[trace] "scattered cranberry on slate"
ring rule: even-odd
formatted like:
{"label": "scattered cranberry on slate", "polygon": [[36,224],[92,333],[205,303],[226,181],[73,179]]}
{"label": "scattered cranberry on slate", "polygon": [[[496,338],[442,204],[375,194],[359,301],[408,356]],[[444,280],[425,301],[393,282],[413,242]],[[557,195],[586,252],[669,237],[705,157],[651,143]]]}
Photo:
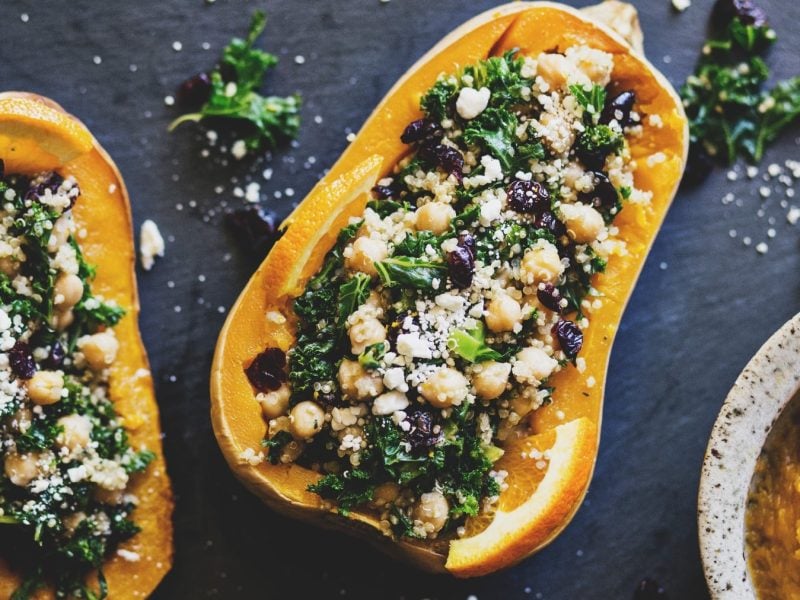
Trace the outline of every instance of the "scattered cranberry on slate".
{"label": "scattered cranberry on slate", "polygon": [[387,199],[392,197],[393,191],[391,187],[382,185],[375,185],[372,189],[372,191],[378,199]]}
{"label": "scattered cranberry on slate", "polygon": [[547,308],[557,313],[561,312],[562,308],[560,304],[562,297],[558,288],[549,283],[546,283],[537,290],[537,297],[541,304]]}
{"label": "scattered cranberry on slate", "polygon": [[525,214],[541,214],[550,209],[550,195],[548,191],[541,183],[535,181],[513,180],[507,189],[507,195],[509,206],[517,212]]}
{"label": "scattered cranberry on slate", "polygon": [[699,142],[693,142],[690,146],[687,163],[683,177],[682,184],[694,186],[703,182],[708,176],[714,168],[714,162],[712,158]]}
{"label": "scattered cranberry on slate", "polygon": [[546,211],[537,217],[535,223],[536,227],[548,230],[557,238],[566,234],[566,227],[555,215],[555,214],[549,211]]}
{"label": "scattered cranberry on slate", "polygon": [[579,201],[583,203],[588,204],[596,208],[609,210],[615,207],[619,199],[619,195],[616,189],[611,183],[606,174],[600,171],[593,172],[594,188],[591,192],[581,192],[579,195]]}
{"label": "scattered cranberry on slate", "polygon": [[286,356],[284,352],[277,348],[268,348],[263,352],[256,356],[252,363],[244,370],[250,382],[258,391],[265,392],[272,390],[277,390],[287,378],[286,374],[284,370],[286,366]]}
{"label": "scattered cranberry on slate", "polygon": [[668,596],[663,588],[655,580],[648,578],[644,578],[638,585],[633,596],[634,600],[668,600]]}
{"label": "scattered cranberry on slate", "polygon": [[454,148],[440,144],[422,146],[419,151],[419,156],[425,161],[441,168],[449,174],[455,176],[459,183],[463,180],[463,175],[464,159],[460,152]]}
{"label": "scattered cranberry on slate", "polygon": [[15,375],[22,379],[30,379],[36,373],[36,366],[30,346],[26,342],[17,341],[8,353],[10,366]]}
{"label": "scattered cranberry on slate", "polygon": [[279,236],[274,215],[259,206],[254,206],[233,211],[226,215],[226,224],[233,230],[240,242],[248,252],[252,253],[255,258],[261,258],[266,255]]}
{"label": "scattered cranberry on slate", "polygon": [[442,432],[434,433],[434,422],[432,413],[424,408],[413,408],[407,412],[406,420],[411,426],[405,436],[408,441],[411,445],[413,450],[427,449],[436,445],[442,438]]}
{"label": "scattered cranberry on slate", "polygon": [[631,90],[626,90],[621,92],[606,102],[599,119],[600,123],[608,125],[612,120],[616,120],[623,128],[633,124],[637,121],[632,119],[631,115],[636,99],[635,93]]}
{"label": "scattered cranberry on slate", "polygon": [[583,340],[583,334],[580,328],[574,322],[564,319],[560,319],[553,327],[553,333],[556,337],[562,350],[568,358],[572,359],[577,356],[582,346]]}
{"label": "scattered cranberry on slate", "polygon": [[401,142],[405,144],[409,144],[435,138],[440,138],[443,133],[440,125],[426,118],[412,121],[405,129],[401,135]]}
{"label": "scattered cranberry on slate", "polygon": [[459,245],[452,251],[447,253],[448,271],[450,279],[455,286],[461,289],[467,288],[472,284],[474,268],[474,256],[471,250],[464,246]]}
{"label": "scattered cranberry on slate", "polygon": [[43,362],[43,367],[50,369],[57,369],[62,366],[65,355],[65,350],[59,341],[55,341],[51,346],[48,356]]}
{"label": "scattered cranberry on slate", "polygon": [[195,110],[200,108],[209,98],[212,92],[212,84],[210,76],[207,73],[203,72],[186,79],[179,87],[176,94],[176,99],[180,107],[189,110]]}

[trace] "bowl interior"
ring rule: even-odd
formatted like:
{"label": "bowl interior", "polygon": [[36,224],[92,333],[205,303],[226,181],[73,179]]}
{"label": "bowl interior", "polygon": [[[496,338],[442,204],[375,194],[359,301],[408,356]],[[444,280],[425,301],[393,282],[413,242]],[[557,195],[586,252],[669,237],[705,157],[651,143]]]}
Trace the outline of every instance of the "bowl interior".
{"label": "bowl interior", "polygon": [[698,500],[698,524],[700,548],[707,582],[712,598],[722,600],[744,600],[756,598],[747,566],[745,548],[745,516],[747,499],[757,461],[770,431],[784,409],[796,395],[800,386],[800,313],[785,324],[760,349],[741,373],[725,401],[712,430],[703,465]]}

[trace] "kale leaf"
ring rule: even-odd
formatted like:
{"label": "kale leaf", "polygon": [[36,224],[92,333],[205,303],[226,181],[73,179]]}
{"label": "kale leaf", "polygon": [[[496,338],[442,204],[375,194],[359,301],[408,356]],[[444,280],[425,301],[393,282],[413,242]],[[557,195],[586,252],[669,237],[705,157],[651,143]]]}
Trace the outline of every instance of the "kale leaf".
{"label": "kale leaf", "polygon": [[401,256],[396,256],[374,263],[383,284],[387,287],[406,286],[417,289],[426,290],[434,290],[434,280],[443,280],[446,276],[446,267],[440,263],[435,263],[426,258],[420,258]]}
{"label": "kale leaf", "polygon": [[498,352],[494,350],[485,343],[485,329],[482,321],[477,321],[473,328],[465,330],[453,330],[448,340],[448,348],[454,353],[471,363],[477,363],[489,360],[502,360],[502,355]]}
{"label": "kale leaf", "polygon": [[479,146],[498,160],[506,171],[511,170],[514,164],[515,148],[517,141],[516,130],[518,123],[517,117],[510,110],[502,108],[487,108],[477,117],[469,121],[465,127],[463,136],[466,143]]}
{"label": "kale leaf", "polygon": [[338,308],[337,321],[337,326],[340,330],[344,330],[347,318],[366,300],[370,293],[369,286],[371,280],[370,276],[363,273],[356,273],[353,277],[341,285],[339,289],[337,304]]}

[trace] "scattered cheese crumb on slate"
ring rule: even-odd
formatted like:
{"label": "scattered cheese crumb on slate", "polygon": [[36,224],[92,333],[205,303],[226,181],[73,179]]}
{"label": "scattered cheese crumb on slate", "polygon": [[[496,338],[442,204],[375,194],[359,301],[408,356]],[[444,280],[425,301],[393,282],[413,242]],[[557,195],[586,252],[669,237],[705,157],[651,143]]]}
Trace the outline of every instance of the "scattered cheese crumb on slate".
{"label": "scattered cheese crumb on slate", "polygon": [[149,271],[152,267],[155,261],[155,256],[163,257],[165,250],[165,242],[155,222],[147,218],[142,224],[140,231],[140,258],[143,269]]}

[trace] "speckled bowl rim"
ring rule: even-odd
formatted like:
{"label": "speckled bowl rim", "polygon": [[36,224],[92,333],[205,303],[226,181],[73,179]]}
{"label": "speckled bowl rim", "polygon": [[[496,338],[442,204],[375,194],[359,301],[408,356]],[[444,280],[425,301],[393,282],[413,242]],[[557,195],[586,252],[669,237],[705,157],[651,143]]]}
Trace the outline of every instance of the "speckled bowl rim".
{"label": "speckled bowl rim", "polygon": [[758,351],[739,376],[727,397],[712,430],[702,469],[698,501],[698,520],[700,549],[709,590],[714,600],[748,600],[756,598],[746,565],[744,532],[745,504],[756,462],[769,432],[783,410],[800,388],[800,312],[781,327]]}

